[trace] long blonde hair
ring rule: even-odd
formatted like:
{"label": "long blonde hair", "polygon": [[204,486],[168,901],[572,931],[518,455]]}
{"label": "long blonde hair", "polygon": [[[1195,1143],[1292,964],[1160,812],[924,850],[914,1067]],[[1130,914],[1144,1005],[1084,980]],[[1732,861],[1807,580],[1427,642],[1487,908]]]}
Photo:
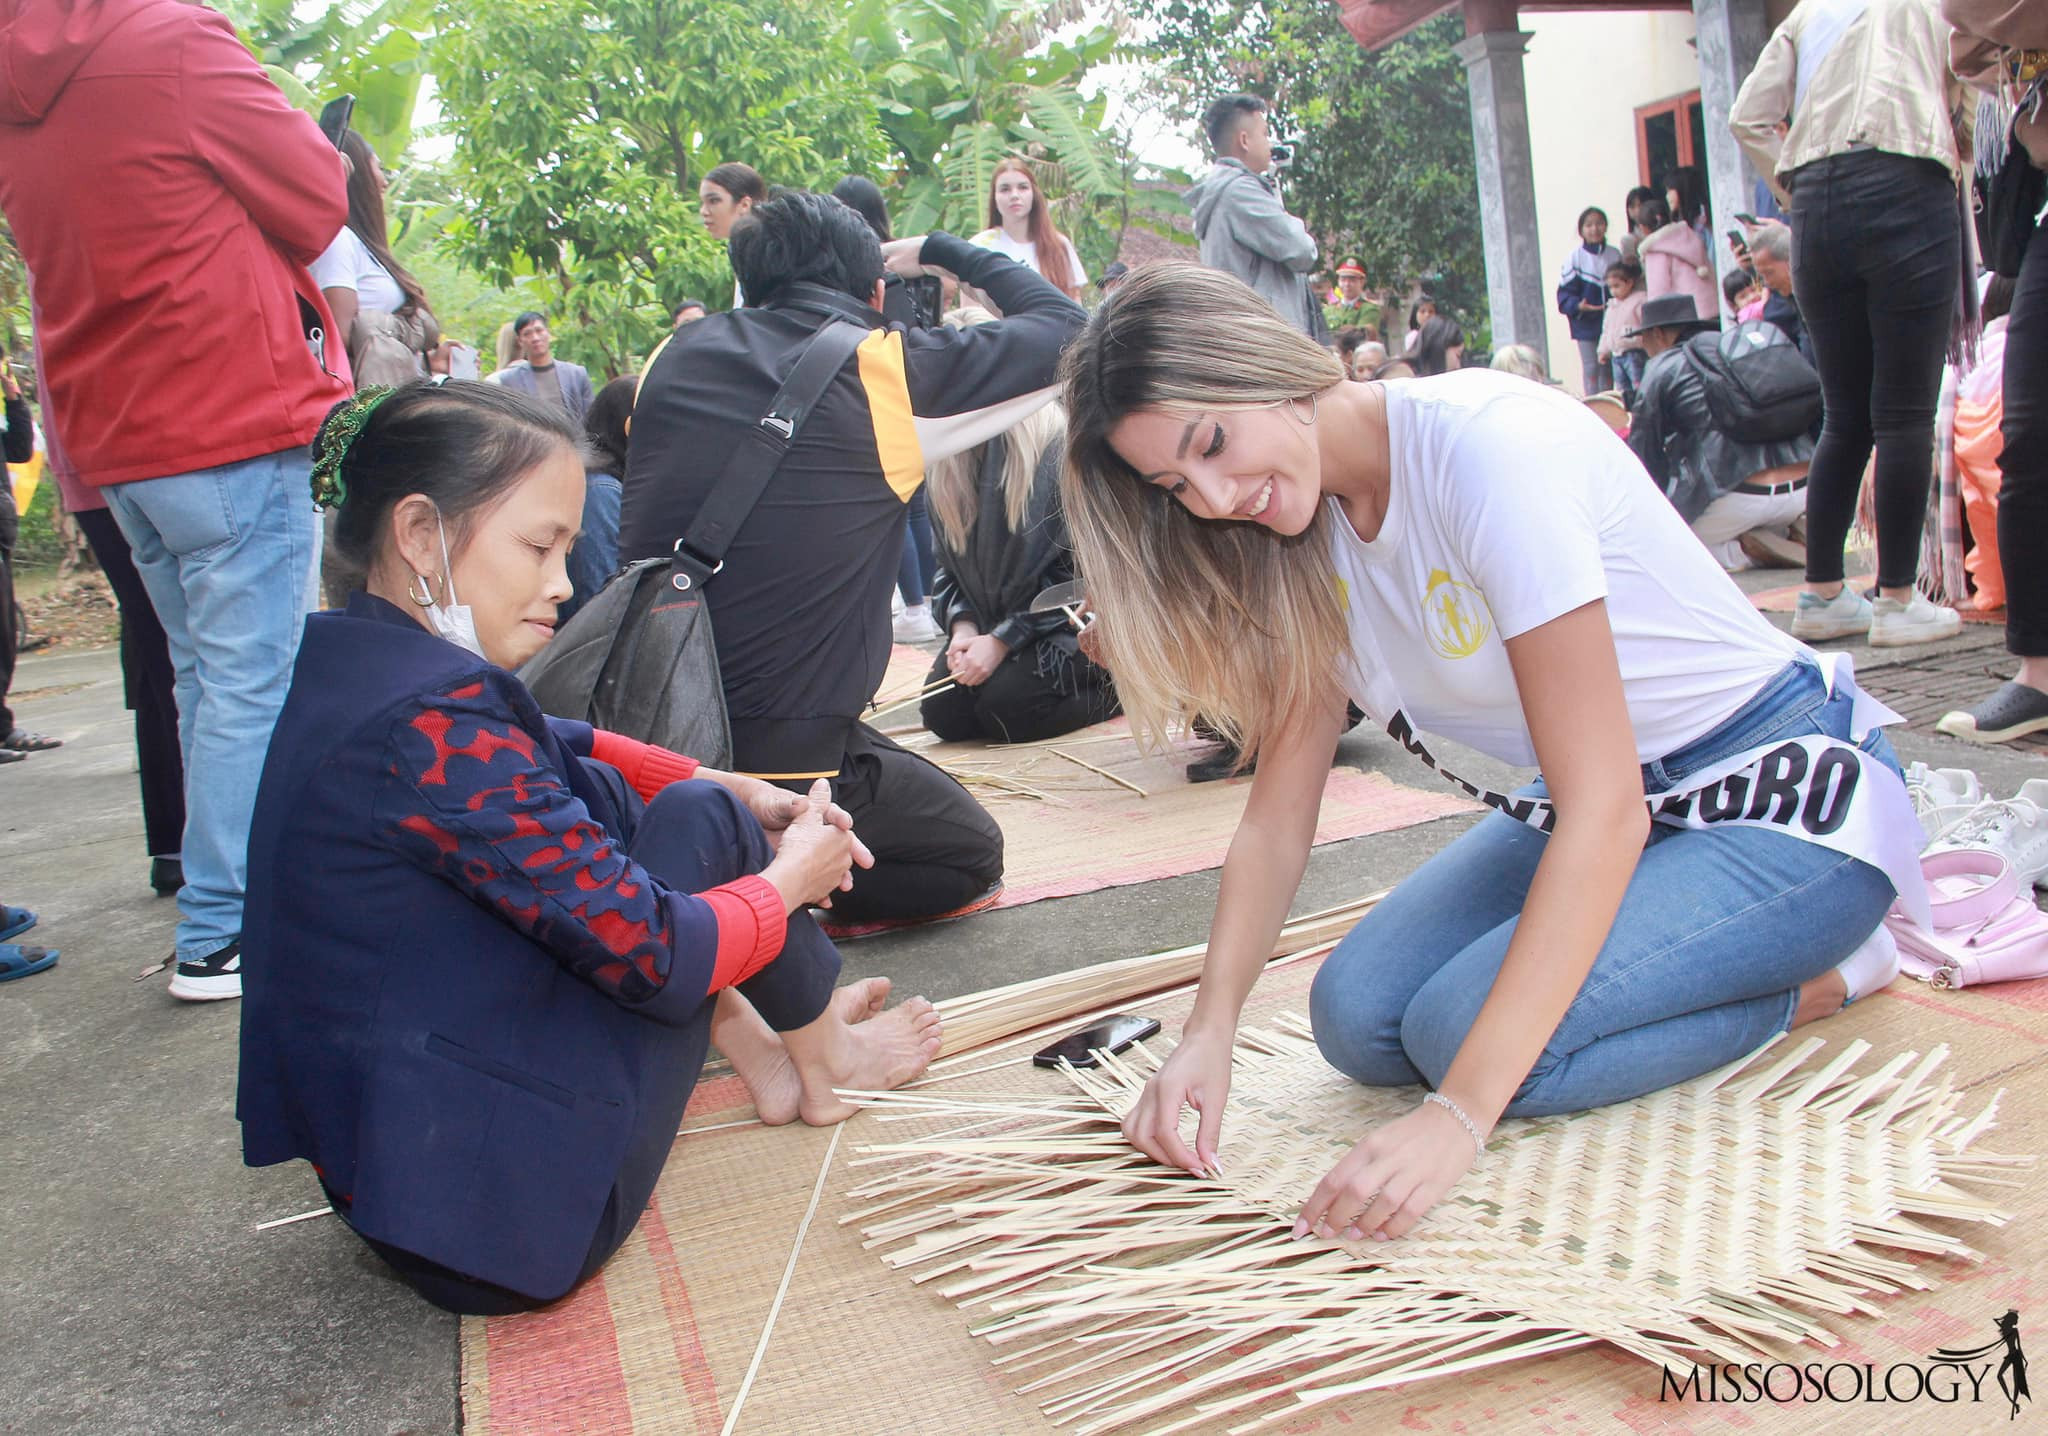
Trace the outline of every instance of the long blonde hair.
{"label": "long blonde hair", "polygon": [[1244,283],[1222,272],[1174,262],[1134,268],[1096,311],[1065,355],[1062,376],[1068,414],[1068,448],[1060,491],[1080,574],[1100,625],[1100,650],[1136,731],[1156,741],[1171,722],[1201,715],[1235,739],[1249,757],[1297,716],[1330,699],[1339,684],[1339,663],[1348,641],[1325,506],[1301,535],[1283,537],[1252,523],[1198,520],[1162,488],[1144,483],[1110,445],[1109,434],[1124,418],[1145,409],[1187,415],[1306,401],[1346,379],[1340,360],[1296,330]]}
{"label": "long blonde hair", "polygon": [[[1003,477],[1004,504],[1007,526],[1014,535],[1025,526],[1038,465],[1047,450],[1060,441],[1065,425],[1064,409],[1056,402],[1039,409],[1000,436],[1005,446]],[[978,446],[940,461],[928,469],[926,489],[930,511],[946,543],[956,552],[964,551],[979,511],[979,473],[985,446]],[[945,322],[959,329],[994,321],[994,315],[979,306],[963,305],[945,314]]]}

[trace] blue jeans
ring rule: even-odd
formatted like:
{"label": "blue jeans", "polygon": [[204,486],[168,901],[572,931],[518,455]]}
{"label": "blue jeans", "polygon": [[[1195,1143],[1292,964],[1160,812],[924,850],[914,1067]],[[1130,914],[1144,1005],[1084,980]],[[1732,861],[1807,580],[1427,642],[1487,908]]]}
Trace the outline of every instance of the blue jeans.
{"label": "blue jeans", "polygon": [[[1816,844],[1760,828],[1725,826],[1691,830],[1655,824],[1612,926],[1578,994],[1505,1111],[1508,1116],[1533,1116],[1584,1110],[1661,1090],[1734,1061],[1790,1025],[1801,984],[1833,968],[1874,931],[1895,895],[1881,870]],[[1366,1086],[1441,1083],[1498,975],[1547,837],[1496,811],[1416,871],[1366,916],[1327,959],[1314,981],[1310,1003],[1313,1032],[1326,1061]],[[1737,713],[1702,738],[1642,770],[1646,793],[1663,792],[1726,757],[1765,743],[1817,732],[1847,739],[1851,700],[1828,697],[1817,667],[1802,659],[1778,673]],[[1889,741],[1874,731],[1862,748],[1896,769]]]}
{"label": "blue jeans", "polygon": [[937,570],[932,526],[925,489],[921,485],[913,494],[906,507],[906,528],[905,543],[899,562],[898,590],[905,604],[911,606],[926,602]]}
{"label": "blue jeans", "polygon": [[1641,385],[1647,359],[1646,351],[1639,349],[1614,351],[1611,360],[1615,382],[1625,401],[1632,408],[1636,391]]}
{"label": "blue jeans", "polygon": [[172,660],[187,795],[176,955],[182,961],[200,961],[237,939],[241,930],[250,818],[271,732],[285,698],[304,622],[317,603],[319,520],[310,500],[310,451],[297,448],[202,471],[119,484],[103,490],[166,634]]}
{"label": "blue jeans", "polygon": [[567,558],[567,569],[573,592],[569,601],[559,606],[557,624],[564,626],[579,608],[604,587],[618,569],[618,538],[622,499],[621,483],[617,477],[601,472],[586,475],[586,492],[582,512],[581,531]]}

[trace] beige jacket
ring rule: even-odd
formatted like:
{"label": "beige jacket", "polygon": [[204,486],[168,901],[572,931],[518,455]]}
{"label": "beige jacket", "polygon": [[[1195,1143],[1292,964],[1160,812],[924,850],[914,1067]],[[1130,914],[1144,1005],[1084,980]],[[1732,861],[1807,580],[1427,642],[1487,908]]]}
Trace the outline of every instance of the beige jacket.
{"label": "beige jacket", "polygon": [[[1933,0],[1802,0],[1772,36],[1740,90],[1731,114],[1731,130],[1759,171],[1769,175],[1782,203],[1790,198],[1784,179],[1801,166],[1861,145],[1896,154],[1936,160],[1956,176],[1965,168],[1970,134],[1961,85],[1949,70],[1950,28]],[[1778,126],[1789,118],[1790,130],[1781,137]]]}
{"label": "beige jacket", "polygon": [[[1970,87],[1992,94],[2013,81],[2015,72],[2028,78],[2048,67],[2048,4],[2038,0],[1942,0],[1943,17],[1954,27],[1950,59],[1955,74]],[[2048,105],[2031,118],[2021,117],[2015,132],[2036,166],[2048,171]],[[2007,92],[2009,98],[2018,99],[2017,86]]]}

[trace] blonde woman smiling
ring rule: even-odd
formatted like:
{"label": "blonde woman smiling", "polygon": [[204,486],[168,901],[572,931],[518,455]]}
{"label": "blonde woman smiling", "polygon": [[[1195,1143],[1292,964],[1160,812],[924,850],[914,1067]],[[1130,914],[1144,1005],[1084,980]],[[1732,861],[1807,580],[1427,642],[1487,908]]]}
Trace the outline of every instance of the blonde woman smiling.
{"label": "blonde woman smiling", "polygon": [[[1497,1119],[1602,1106],[1699,1076],[1889,980],[1897,962],[1878,925],[1896,890],[1919,902],[1915,818],[1880,724],[1895,717],[1762,618],[1712,561],[1606,425],[1568,396],[1484,369],[1396,383],[1346,384],[1340,365],[1231,276],[1180,265],[1136,270],[1092,318],[1065,361],[1070,445],[1062,499],[1098,623],[1101,655],[1141,732],[1197,712],[1233,731],[1258,769],[1225,865],[1205,972],[1180,1043],[1123,1124],[1127,1137],[1154,1158],[1196,1170],[1216,1167],[1237,1018],[1300,882],[1348,697],[1424,757],[1423,729],[1542,773],[1395,889],[1326,960],[1312,989],[1311,1020],[1325,1058],[1362,1084],[1433,1088],[1409,1113],[1364,1135],[1303,1203],[1295,1235],[1400,1237],[1470,1169]],[[1176,1126],[1185,1105],[1201,1114],[1192,1149]]]}

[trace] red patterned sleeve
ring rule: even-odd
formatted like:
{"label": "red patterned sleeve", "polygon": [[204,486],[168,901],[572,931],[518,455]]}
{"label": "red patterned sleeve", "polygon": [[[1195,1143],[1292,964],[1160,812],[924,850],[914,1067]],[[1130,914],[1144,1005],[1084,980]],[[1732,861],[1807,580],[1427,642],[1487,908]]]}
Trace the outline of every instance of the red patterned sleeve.
{"label": "red patterned sleeve", "polygon": [[709,994],[750,977],[781,951],[783,908],[764,879],[752,875],[697,895],[676,891],[635,863],[596,820],[537,746],[492,674],[429,699],[393,724],[387,756],[389,778],[376,809],[385,838],[411,861],[454,885],[613,999],[652,1018],[679,1023],[689,1020]]}

